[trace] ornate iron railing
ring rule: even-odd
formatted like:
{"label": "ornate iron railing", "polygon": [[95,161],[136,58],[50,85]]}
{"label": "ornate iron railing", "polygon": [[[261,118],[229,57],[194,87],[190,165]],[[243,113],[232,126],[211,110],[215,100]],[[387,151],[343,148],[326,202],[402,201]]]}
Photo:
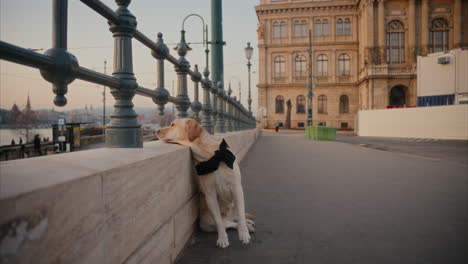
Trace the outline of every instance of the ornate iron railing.
{"label": "ornate iron railing", "polygon": [[[106,146],[111,147],[142,147],[142,136],[141,127],[137,120],[137,115],[133,108],[132,100],[135,94],[150,97],[158,107],[160,115],[164,114],[164,105],[170,102],[176,105],[177,117],[182,118],[187,117],[189,107],[195,113],[195,117],[208,132],[213,133],[215,124],[222,127],[218,130],[227,132],[253,128],[256,124],[255,119],[249,111],[235,97],[231,97],[231,89],[226,93],[223,88],[223,82],[214,83],[209,78],[208,61],[202,77],[197,65],[191,71],[190,64],[185,57],[188,50],[183,31],[181,39],[176,48],[178,58],[171,55],[168,48],[164,43],[162,34],[158,33],[156,43],[136,29],[137,22],[135,17],[128,9],[131,0],[115,0],[119,8],[115,11],[98,0],[79,0],[108,20],[109,26],[114,38],[114,68],[112,77],[80,66],[76,57],[67,51],[67,30],[68,0],[53,0],[53,47],[42,54],[4,42],[0,40],[0,59],[40,69],[43,78],[53,84],[54,104],[58,106],[63,106],[67,104],[66,94],[68,90],[68,84],[78,79],[101,85],[111,87],[111,93],[115,99],[114,109],[110,122],[106,127]],[[152,56],[157,60],[157,88],[153,90],[143,87],[138,84],[133,71],[132,46],[132,37],[150,49]],[[164,76],[164,64],[165,60],[174,65],[178,81],[176,96],[171,96],[165,87]],[[194,83],[194,101],[189,100],[188,93],[187,74]],[[203,89],[203,105],[199,100],[199,86],[200,82]],[[200,110],[202,114],[200,119]]]}

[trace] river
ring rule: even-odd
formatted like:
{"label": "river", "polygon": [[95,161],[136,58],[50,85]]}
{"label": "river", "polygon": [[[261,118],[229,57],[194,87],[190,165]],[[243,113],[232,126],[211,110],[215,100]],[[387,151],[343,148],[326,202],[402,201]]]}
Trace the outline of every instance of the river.
{"label": "river", "polygon": [[[5,145],[10,145],[13,138],[15,140],[16,144],[19,144],[20,137],[22,137],[23,141],[24,144],[26,140],[25,134],[25,130],[9,129],[0,129],[0,146]],[[50,141],[52,141],[52,128],[43,128],[39,129],[32,129],[29,134],[29,140],[31,143],[35,135],[37,134],[41,137],[41,141],[44,137],[49,137]]]}

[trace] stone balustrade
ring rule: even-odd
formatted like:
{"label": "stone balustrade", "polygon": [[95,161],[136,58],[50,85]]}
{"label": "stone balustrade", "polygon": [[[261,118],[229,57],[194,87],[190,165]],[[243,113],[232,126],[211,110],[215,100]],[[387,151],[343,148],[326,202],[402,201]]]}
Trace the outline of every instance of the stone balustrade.
{"label": "stone balustrade", "polygon": [[[192,235],[198,215],[198,194],[192,160],[189,148],[177,145],[155,141],[146,143],[143,149],[121,148],[103,148],[57,155],[45,156],[24,160],[0,162],[0,263],[100,263],[156,263],[160,264],[173,263],[178,254]],[[259,130],[254,129],[215,135],[226,139],[240,162],[259,135]]]}

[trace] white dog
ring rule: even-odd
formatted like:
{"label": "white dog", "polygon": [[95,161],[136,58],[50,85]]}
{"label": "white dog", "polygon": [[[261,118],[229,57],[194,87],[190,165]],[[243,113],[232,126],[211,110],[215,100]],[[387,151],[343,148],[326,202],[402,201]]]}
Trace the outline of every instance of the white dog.
{"label": "white dog", "polygon": [[[210,232],[217,231],[218,235],[217,246],[224,248],[230,245],[226,231],[226,228],[234,228],[238,230],[239,239],[245,244],[249,243],[250,239],[249,231],[255,232],[254,222],[251,220],[252,216],[245,213],[244,197],[241,182],[241,176],[239,167],[237,161],[232,163],[221,161],[217,170],[210,172],[206,174],[197,176],[202,195],[200,203],[200,227],[203,231]],[[160,139],[168,143],[174,143],[190,147],[193,157],[198,165],[211,159],[215,156],[215,152],[221,148],[221,141],[205,130],[193,119],[184,118],[173,121],[170,126],[157,131],[157,134]]]}

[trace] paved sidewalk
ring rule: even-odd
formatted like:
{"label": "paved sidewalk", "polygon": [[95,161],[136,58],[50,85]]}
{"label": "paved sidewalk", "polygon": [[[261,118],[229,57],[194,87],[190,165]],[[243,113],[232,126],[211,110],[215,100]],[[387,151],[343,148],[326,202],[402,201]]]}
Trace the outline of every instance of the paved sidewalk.
{"label": "paved sidewalk", "polygon": [[441,160],[434,160],[398,152],[383,151],[340,142],[322,142],[305,140],[302,132],[292,133],[288,131],[277,133],[266,131],[241,163],[247,211],[255,215],[257,232],[253,234],[253,241],[248,245],[241,245],[235,231],[228,232],[231,245],[228,249],[216,249],[216,233],[196,233],[188,248],[184,250],[177,264],[245,264],[330,263],[343,264],[348,263],[367,264],[416,264],[420,263],[443,264],[468,264],[468,171],[465,165]]}

